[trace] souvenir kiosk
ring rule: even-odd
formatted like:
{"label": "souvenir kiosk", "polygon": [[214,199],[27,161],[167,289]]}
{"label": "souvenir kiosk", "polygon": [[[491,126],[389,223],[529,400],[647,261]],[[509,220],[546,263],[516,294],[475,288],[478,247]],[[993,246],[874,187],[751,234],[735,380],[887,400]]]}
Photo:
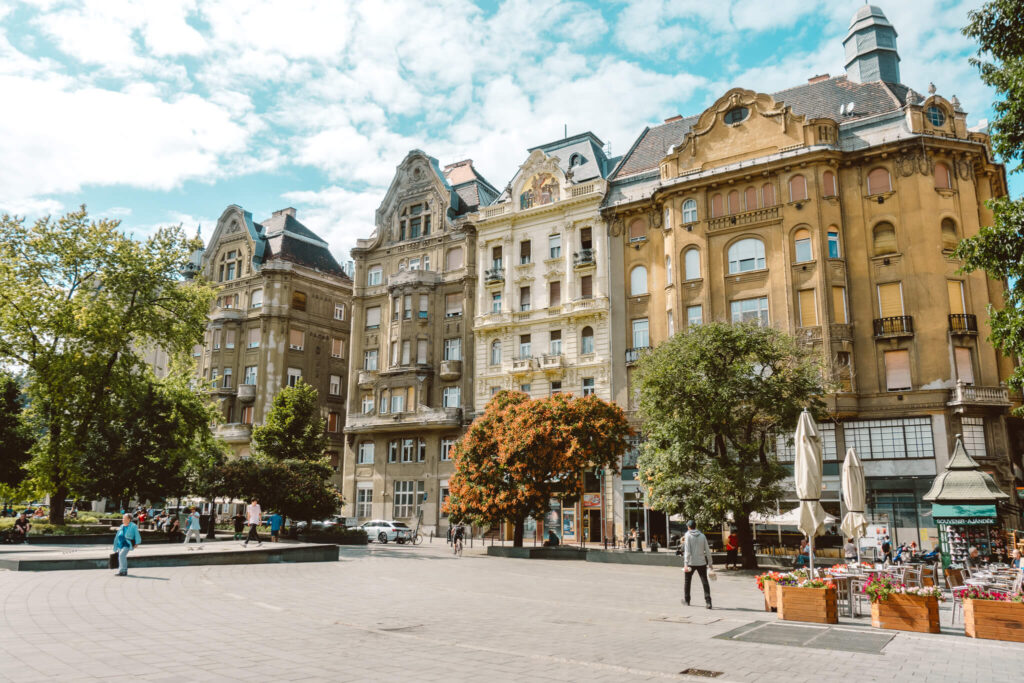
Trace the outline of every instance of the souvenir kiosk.
{"label": "souvenir kiosk", "polygon": [[963,445],[961,437],[957,435],[953,455],[946,467],[935,479],[930,490],[923,496],[923,500],[932,503],[932,514],[939,531],[940,545],[943,568],[948,568],[952,563],[963,566],[971,546],[977,547],[981,556],[997,560],[1006,558],[997,557],[996,540],[998,536],[997,502],[1009,499],[1008,495],[999,488],[990,475],[982,471],[978,463],[969,456]]}

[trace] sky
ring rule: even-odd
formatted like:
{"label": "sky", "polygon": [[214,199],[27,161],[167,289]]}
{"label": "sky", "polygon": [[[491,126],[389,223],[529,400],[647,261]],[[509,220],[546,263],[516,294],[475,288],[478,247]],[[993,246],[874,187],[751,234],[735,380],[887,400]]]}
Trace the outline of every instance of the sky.
{"label": "sky", "polygon": [[[287,206],[296,207],[299,220],[328,240],[337,259],[346,260],[355,240],[372,233],[375,212],[398,165],[410,149],[421,149],[445,164],[468,158],[499,189],[508,183],[530,147],[589,129],[611,146],[612,155],[625,153],[644,127],[678,114],[696,115],[732,86],[770,92],[800,84],[816,74],[843,74],[843,38],[860,1],[757,0],[509,1],[431,0],[0,0],[0,211],[33,219],[86,204],[92,216],[121,219],[124,230],[141,238],[161,225],[180,224],[209,238],[218,217],[229,204],[242,205],[258,221]],[[902,81],[922,94],[933,81],[940,95],[959,97],[971,127],[990,117],[993,95],[966,60],[976,48],[959,31],[978,2],[951,0],[890,0],[879,3],[897,30]],[[1011,194],[1021,196],[1024,178],[1011,177]]]}

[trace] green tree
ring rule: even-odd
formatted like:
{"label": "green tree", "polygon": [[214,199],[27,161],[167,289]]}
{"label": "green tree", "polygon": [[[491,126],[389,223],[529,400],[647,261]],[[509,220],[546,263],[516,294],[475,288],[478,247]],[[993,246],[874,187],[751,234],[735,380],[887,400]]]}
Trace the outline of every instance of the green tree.
{"label": "green tree", "polygon": [[263,424],[254,428],[252,435],[252,449],[254,454],[278,461],[296,460],[309,461],[322,459],[327,443],[324,420],[320,411],[317,389],[300,378],[295,386],[283,388],[274,398],[271,408]]}
{"label": "green tree", "polygon": [[639,360],[634,375],[644,438],[638,463],[639,479],[649,493],[651,506],[668,514],[682,513],[709,528],[721,524],[730,512],[735,522],[745,568],[757,568],[749,514],[773,509],[782,492],[780,484],[788,473],[773,454],[776,436],[792,431],[804,406],[820,414],[824,406],[818,397],[824,392],[819,353],[801,347],[793,338],[775,329],[751,324],[711,323],[688,328]]}
{"label": "green tree", "polygon": [[552,497],[575,499],[582,495],[583,473],[588,468],[599,467],[617,471],[620,455],[626,451],[631,430],[624,412],[618,406],[593,396],[578,398],[565,394],[531,400],[521,392],[499,391],[454,448],[455,472],[449,483],[450,496],[445,508],[456,521],[462,519],[481,524],[494,524],[510,520],[514,525],[513,546],[522,547],[526,517],[544,518]]}
{"label": "green tree", "polygon": [[[995,0],[968,14],[970,22],[963,30],[964,34],[978,41],[979,51],[970,61],[979,68],[982,80],[996,90],[999,99],[992,104],[996,116],[989,126],[994,151],[1012,166],[1011,173],[1024,172],[1024,20],[1024,0]],[[1002,309],[989,306],[990,341],[1006,356],[1016,359],[1024,355],[1024,200],[1001,197],[987,203],[993,214],[993,225],[982,228],[978,234],[962,241],[954,254],[963,261],[962,271],[985,270],[990,277],[1008,282]],[[1018,366],[1007,383],[1018,392],[1024,391],[1024,366]],[[1024,408],[1017,408],[1017,414],[1024,414]]]}
{"label": "green tree", "polygon": [[10,374],[0,372],[0,486],[11,493],[22,485],[27,475],[25,467],[30,458],[30,450],[35,443],[30,427],[25,418],[25,399],[18,381]]}
{"label": "green tree", "polygon": [[7,215],[0,216],[0,359],[24,368],[30,404],[29,419],[41,436],[35,447],[29,470],[39,486],[57,502],[51,506],[50,522],[63,523],[64,508],[60,502],[84,484],[85,447],[94,415],[107,413],[120,377],[135,372],[142,364],[137,349],[158,346],[172,355],[182,354],[201,340],[213,291],[199,279],[183,282],[180,276],[197,244],[178,227],[161,229],[142,242],[123,235],[116,220],[89,221],[84,207],[57,219],[43,218],[30,225],[21,219]]}

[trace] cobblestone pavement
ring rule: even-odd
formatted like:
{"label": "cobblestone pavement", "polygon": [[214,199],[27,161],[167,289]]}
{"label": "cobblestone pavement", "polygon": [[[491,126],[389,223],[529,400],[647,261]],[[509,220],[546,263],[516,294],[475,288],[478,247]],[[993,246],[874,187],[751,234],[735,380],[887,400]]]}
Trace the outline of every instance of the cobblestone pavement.
{"label": "cobblestone pavement", "polygon": [[[680,605],[682,573],[672,568],[481,557],[478,549],[454,559],[440,542],[414,548],[390,546],[342,550],[338,563],[215,566],[132,570],[125,580],[108,571],[0,572],[0,681],[52,680],[203,680],[407,680],[568,681],[702,680],[678,673],[689,668],[723,672],[717,681],[1019,681],[1024,679],[1024,645],[967,639],[949,627],[943,635],[897,633],[879,655],[721,640],[714,637],[759,620],[769,620],[751,576],[731,573],[712,584],[717,609],[707,612],[696,594],[693,608]],[[849,628],[871,628],[864,617]]]}

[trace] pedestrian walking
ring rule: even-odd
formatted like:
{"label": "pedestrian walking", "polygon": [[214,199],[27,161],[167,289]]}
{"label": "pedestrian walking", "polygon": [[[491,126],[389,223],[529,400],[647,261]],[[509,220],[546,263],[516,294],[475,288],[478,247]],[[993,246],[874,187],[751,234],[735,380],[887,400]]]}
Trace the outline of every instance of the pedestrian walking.
{"label": "pedestrian walking", "polygon": [[197,543],[201,543],[200,530],[200,516],[196,508],[192,507],[189,515],[186,519],[185,526],[185,537],[183,543],[187,545],[190,539],[194,539]]}
{"label": "pedestrian walking", "polygon": [[249,532],[243,546],[247,546],[250,541],[254,541],[261,547],[262,542],[258,535],[258,527],[261,522],[261,510],[258,499],[253,498],[250,504],[247,508],[247,522],[249,525]]}
{"label": "pedestrian walking", "polygon": [[128,514],[124,514],[122,520],[122,524],[115,536],[113,548],[118,558],[118,569],[117,576],[127,576],[127,554],[141,543],[141,536],[137,526],[132,520],[132,515]]}
{"label": "pedestrian walking", "polygon": [[280,531],[283,525],[283,517],[279,512],[275,511],[269,518],[269,521],[271,533],[271,542],[278,542]]}
{"label": "pedestrian walking", "polygon": [[726,543],[726,569],[730,569],[730,565],[734,568],[738,568],[738,538],[734,530],[729,532]]}
{"label": "pedestrian walking", "polygon": [[234,529],[234,540],[241,540],[243,535],[246,517],[239,511],[232,518]]}
{"label": "pedestrian walking", "polygon": [[633,545],[635,542],[637,537],[637,533],[636,528],[630,529],[629,535],[627,539],[627,549],[632,550]]}
{"label": "pedestrian walking", "polygon": [[686,524],[688,530],[685,535],[683,542],[684,548],[684,570],[685,574],[684,591],[684,604],[689,607],[691,594],[691,585],[693,574],[697,573],[701,579],[707,609],[712,609],[712,602],[708,574],[713,565],[710,548],[705,535],[696,529],[696,523],[690,519]]}

